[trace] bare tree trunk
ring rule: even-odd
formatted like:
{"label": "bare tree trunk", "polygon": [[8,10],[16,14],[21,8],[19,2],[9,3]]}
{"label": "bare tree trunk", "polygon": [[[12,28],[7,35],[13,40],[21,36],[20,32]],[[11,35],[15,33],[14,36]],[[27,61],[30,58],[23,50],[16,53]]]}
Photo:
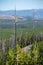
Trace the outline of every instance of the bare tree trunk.
{"label": "bare tree trunk", "polygon": [[4,42],[2,42],[2,65],[4,65],[4,57],[5,51]]}

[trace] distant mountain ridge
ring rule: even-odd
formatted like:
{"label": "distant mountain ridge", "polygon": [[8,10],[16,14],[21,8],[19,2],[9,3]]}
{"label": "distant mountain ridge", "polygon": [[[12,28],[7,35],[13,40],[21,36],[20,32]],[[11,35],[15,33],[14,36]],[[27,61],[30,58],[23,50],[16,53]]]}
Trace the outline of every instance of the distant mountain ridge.
{"label": "distant mountain ridge", "polygon": [[[34,16],[37,18],[43,18],[43,9],[33,9],[35,10],[31,9],[29,10],[17,10],[16,13],[17,16],[21,16],[28,17],[28,16],[33,17],[33,13],[34,11]],[[0,15],[9,15],[14,16],[15,14],[15,10],[9,10],[7,11],[0,11]]]}

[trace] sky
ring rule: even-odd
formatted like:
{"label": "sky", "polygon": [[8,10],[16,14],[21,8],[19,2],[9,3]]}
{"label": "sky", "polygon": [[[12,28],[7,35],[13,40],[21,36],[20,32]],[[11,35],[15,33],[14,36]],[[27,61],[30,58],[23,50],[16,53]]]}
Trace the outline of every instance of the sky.
{"label": "sky", "polygon": [[43,9],[43,0],[0,0],[0,10],[14,10],[15,9],[15,5],[17,10],[21,10],[32,9]]}

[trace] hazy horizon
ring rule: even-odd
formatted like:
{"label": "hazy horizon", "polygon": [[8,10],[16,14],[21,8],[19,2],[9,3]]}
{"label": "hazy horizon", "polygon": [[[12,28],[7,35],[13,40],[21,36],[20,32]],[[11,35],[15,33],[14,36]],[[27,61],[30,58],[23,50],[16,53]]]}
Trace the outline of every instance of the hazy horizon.
{"label": "hazy horizon", "polygon": [[[15,11],[19,11],[28,10],[43,10],[41,8],[39,9],[25,9],[17,10]],[[0,10],[1,11],[14,11],[16,10],[15,9],[10,10],[12,9],[8,10]]]}

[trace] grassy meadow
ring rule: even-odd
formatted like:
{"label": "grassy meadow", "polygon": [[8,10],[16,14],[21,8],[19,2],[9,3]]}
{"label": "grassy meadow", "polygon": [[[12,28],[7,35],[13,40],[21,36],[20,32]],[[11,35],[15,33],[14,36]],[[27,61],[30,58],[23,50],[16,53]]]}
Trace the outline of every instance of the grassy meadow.
{"label": "grassy meadow", "polygon": [[[28,20],[26,21],[18,21],[16,24],[16,35],[19,36],[23,35],[24,33],[24,35],[28,33],[31,38],[32,33],[33,34],[39,34],[43,33],[43,21],[39,20],[40,21],[33,22],[32,20]],[[5,39],[7,39],[13,36],[11,35],[14,35],[15,31],[15,21],[13,20],[1,19],[0,22],[0,40],[2,37],[3,41]]]}

